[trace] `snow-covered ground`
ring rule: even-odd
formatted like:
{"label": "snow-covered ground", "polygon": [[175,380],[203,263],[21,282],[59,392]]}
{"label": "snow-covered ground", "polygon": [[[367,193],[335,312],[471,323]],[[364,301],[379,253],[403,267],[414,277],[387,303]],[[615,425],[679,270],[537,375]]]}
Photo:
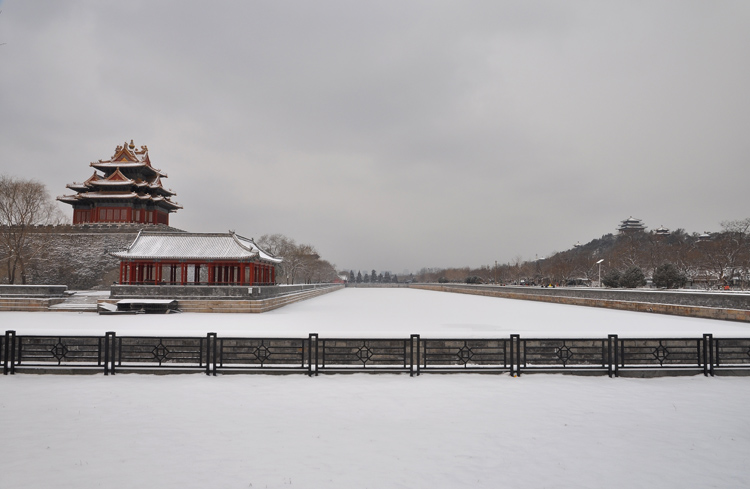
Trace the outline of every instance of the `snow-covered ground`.
{"label": "snow-covered ground", "polygon": [[[588,488],[750,488],[750,470],[746,461],[750,448],[750,377],[680,377],[647,379],[535,375],[513,378],[507,375],[335,375],[310,378],[305,376],[245,375],[210,377],[203,375],[36,376],[19,374],[0,378],[0,488],[126,488],[150,486],[162,489],[195,487],[230,488],[433,488],[565,487]],[[20,334],[99,332],[113,330],[121,334],[257,334],[383,336],[420,333],[426,336],[505,336],[511,332],[529,336],[571,335],[692,336],[710,332],[718,336],[750,336],[750,327],[742,324],[404,289],[348,289],[259,315],[200,315],[100,317],[89,313],[0,313],[3,329],[15,329]]]}

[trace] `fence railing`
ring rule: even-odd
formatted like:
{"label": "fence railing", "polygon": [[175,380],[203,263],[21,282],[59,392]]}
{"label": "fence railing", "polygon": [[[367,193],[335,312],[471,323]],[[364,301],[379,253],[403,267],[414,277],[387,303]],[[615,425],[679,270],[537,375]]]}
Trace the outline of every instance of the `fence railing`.
{"label": "fence railing", "polygon": [[220,337],[214,332],[202,337],[138,336],[119,336],[113,331],[101,336],[19,335],[10,329],[0,339],[0,360],[5,375],[29,371],[99,371],[111,376],[119,372],[174,372],[185,371],[204,372],[208,375],[237,372],[277,372],[302,373],[312,376],[322,373],[363,372],[385,372],[410,374],[464,372],[505,373],[516,376],[532,372],[593,372],[615,377],[626,371],[692,372],[712,376],[718,371],[750,369],[750,338],[714,338],[710,333],[698,338],[620,338],[616,334],[603,338],[522,338],[519,334],[505,338],[423,338],[415,333],[407,338],[320,338],[318,334],[295,338],[259,337]]}

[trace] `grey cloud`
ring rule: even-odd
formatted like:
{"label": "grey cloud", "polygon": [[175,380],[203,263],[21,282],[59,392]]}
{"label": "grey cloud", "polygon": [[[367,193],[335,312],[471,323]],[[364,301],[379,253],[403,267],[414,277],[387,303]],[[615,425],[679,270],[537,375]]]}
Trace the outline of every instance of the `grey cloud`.
{"label": "grey cloud", "polygon": [[65,2],[3,2],[0,21],[0,103],[0,172],[41,178],[53,194],[63,194],[65,184],[89,176],[88,162],[108,155],[127,138],[149,146],[155,165],[165,170],[184,210],[173,216],[173,224],[196,231],[235,229],[251,235],[279,232],[316,245],[324,257],[345,268],[392,269],[486,264],[518,255],[531,259],[613,231],[619,221],[633,214],[652,226],[683,227],[691,231],[717,228],[720,220],[746,217],[747,135],[750,124],[750,63],[746,55],[750,9],[745,2],[594,3],[590,2],[325,2],[156,1],[108,2],[80,0]]}

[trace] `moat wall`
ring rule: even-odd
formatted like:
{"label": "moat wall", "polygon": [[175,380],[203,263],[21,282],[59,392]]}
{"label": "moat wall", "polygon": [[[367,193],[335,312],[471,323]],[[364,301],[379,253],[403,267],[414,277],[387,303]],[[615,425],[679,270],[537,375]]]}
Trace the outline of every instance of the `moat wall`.
{"label": "moat wall", "polygon": [[454,284],[412,284],[411,288],[505,298],[614,309],[733,321],[750,322],[750,294],[694,292],[676,292],[662,291],[597,289],[512,287],[478,286]]}

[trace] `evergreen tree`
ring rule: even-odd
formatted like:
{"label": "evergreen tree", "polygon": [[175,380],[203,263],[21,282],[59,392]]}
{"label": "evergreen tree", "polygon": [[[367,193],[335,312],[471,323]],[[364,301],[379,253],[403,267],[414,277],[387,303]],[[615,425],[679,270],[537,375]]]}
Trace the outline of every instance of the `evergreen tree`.
{"label": "evergreen tree", "polygon": [[352,269],[351,271],[350,269],[349,276],[349,282],[351,283],[355,282],[356,279],[354,274]]}
{"label": "evergreen tree", "polygon": [[362,276],[361,271],[358,271],[356,279],[356,283],[362,283],[363,280]]}
{"label": "evergreen tree", "polygon": [[617,270],[612,270],[603,276],[602,280],[602,284],[606,287],[611,288],[615,288],[620,286],[620,282],[621,276],[620,272]]}
{"label": "evergreen tree", "polygon": [[640,268],[636,266],[632,266],[625,271],[620,279],[620,286],[628,288],[634,288],[646,285],[646,281],[645,276],[643,272]]}
{"label": "evergreen tree", "polygon": [[366,274],[363,277],[363,282],[366,283],[370,283],[370,275]]}
{"label": "evergreen tree", "polygon": [[371,273],[371,281],[372,283],[376,283],[377,281],[377,275],[376,270],[373,269]]}
{"label": "evergreen tree", "polygon": [[687,282],[687,276],[678,270],[676,266],[670,263],[665,263],[656,268],[653,274],[653,286],[661,288],[682,288]]}

